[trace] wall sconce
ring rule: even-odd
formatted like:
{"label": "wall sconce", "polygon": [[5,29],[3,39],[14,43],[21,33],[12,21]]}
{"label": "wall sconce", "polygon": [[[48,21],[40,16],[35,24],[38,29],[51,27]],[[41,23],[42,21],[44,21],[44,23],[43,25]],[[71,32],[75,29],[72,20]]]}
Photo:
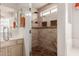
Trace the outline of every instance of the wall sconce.
{"label": "wall sconce", "polygon": [[73,6],[77,9],[79,9],[79,3],[75,3],[74,5],[76,6]]}

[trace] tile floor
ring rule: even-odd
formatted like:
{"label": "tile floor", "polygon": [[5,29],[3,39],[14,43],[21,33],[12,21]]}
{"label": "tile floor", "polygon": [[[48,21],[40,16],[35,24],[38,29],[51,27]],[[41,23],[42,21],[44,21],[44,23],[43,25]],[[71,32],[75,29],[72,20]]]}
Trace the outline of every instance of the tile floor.
{"label": "tile floor", "polygon": [[35,47],[33,47],[32,50],[32,56],[57,56],[57,52],[51,51],[41,47],[37,46]]}

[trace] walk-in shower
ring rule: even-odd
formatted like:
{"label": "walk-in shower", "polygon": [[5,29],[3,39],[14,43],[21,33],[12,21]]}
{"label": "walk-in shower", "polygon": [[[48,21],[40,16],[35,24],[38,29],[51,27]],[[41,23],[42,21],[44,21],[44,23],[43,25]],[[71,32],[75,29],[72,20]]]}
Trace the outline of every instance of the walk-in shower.
{"label": "walk-in shower", "polygon": [[30,53],[34,56],[57,56],[57,4],[53,4],[49,3],[51,4],[46,4],[40,8],[38,8],[38,10],[34,12],[33,11],[33,15],[36,15],[37,17],[32,16],[34,17],[32,20],[32,53]]}

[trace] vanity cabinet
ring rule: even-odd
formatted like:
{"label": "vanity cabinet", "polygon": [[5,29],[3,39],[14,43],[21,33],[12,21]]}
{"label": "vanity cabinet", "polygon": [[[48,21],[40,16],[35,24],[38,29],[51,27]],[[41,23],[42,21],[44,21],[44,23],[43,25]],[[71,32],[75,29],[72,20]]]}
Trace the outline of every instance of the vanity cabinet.
{"label": "vanity cabinet", "polygon": [[4,48],[0,48],[0,56],[5,56],[9,55],[7,50],[8,50],[5,46]]}
{"label": "vanity cabinet", "polygon": [[24,49],[23,44],[23,39],[20,39],[16,40],[12,40],[8,42],[6,42],[6,45],[4,41],[4,45],[2,42],[2,46],[0,48],[0,56],[22,56],[23,54],[23,50],[24,52],[23,47]]}
{"label": "vanity cabinet", "polygon": [[23,48],[21,44],[20,45],[16,45],[8,48],[9,55],[12,56],[22,56],[23,54]]}

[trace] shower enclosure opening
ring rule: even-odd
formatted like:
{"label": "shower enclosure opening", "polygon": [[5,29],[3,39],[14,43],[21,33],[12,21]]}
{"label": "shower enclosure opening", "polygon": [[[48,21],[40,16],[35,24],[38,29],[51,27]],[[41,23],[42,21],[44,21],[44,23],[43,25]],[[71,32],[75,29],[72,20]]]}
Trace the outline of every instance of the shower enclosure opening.
{"label": "shower enclosure opening", "polygon": [[[38,10],[33,12],[32,27],[32,50],[31,55],[34,56],[57,56],[57,4],[53,4],[49,3],[51,4],[45,4],[41,7],[37,9]],[[39,6],[39,3],[38,4]],[[36,12],[38,13],[35,13]]]}

